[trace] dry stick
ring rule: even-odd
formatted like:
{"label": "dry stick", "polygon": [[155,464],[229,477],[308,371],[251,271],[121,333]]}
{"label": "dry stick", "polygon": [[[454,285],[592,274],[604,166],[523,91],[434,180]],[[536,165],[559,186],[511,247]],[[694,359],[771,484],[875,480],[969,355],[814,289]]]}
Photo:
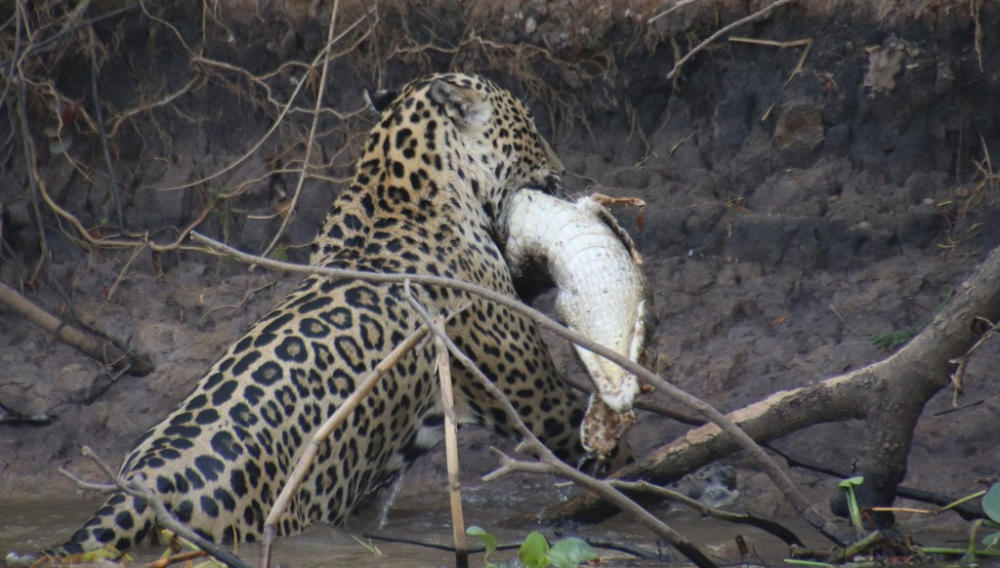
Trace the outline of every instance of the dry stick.
{"label": "dry stick", "polygon": [[653,23],[657,20],[687,5],[688,5],[696,2],[700,0],[679,0],[675,5],[659,13],[647,20],[648,25],[649,24]]}
{"label": "dry stick", "polygon": [[422,326],[399,344],[378,363],[352,393],[323,424],[316,430],[274,503],[265,522],[261,555],[259,564],[260,568],[270,568],[271,553],[276,523],[287,507],[294,493],[305,477],[322,444],[331,433],[347,419],[350,414],[372,390],[383,375],[391,369],[405,353],[413,348],[428,330],[428,326]]}
{"label": "dry stick", "polygon": [[756,12],[729,24],[718,30],[692,49],[680,59],[676,61],[672,70],[668,73],[667,78],[671,80],[675,79],[679,73],[682,66],[692,57],[697,53],[705,48],[721,36],[735,28],[754,21],[763,17],[773,10],[781,6],[791,3],[796,0],[776,0],[776,1]]}
{"label": "dry stick", "polygon": [[677,401],[698,412],[732,437],[739,446],[744,449],[771,480],[800,516],[822,534],[839,545],[849,539],[841,534],[841,529],[821,514],[808,502],[781,467],[751,438],[727,417],[706,402],[682,390],[624,356],[560,324],[539,311],[510,296],[470,283],[438,276],[366,272],[357,270],[337,269],[294,264],[251,255],[192,231],[190,235],[192,239],[248,263],[287,271],[379,282],[407,282],[437,285],[469,292],[506,307],[528,317],[544,328],[613,362]]}
{"label": "dry stick", "polygon": [[744,37],[729,37],[730,43],[744,43],[758,45],[777,47],[781,49],[795,47],[804,47],[795,67],[786,80],[783,86],[787,87],[791,80],[803,70],[805,61],[811,49],[813,42],[813,38],[808,38],[786,41],[778,41]]}
{"label": "dry stick", "polygon": [[105,492],[121,491],[146,502],[153,510],[159,525],[170,530],[199,548],[225,565],[236,568],[252,568],[236,556],[215,544],[205,539],[175,519],[172,514],[168,511],[159,497],[148,489],[135,482],[126,482],[116,475],[112,471],[88,446],[84,446],[81,453],[96,463],[103,473],[113,480],[113,484],[101,484],[86,482],[75,475],[60,467],[58,471],[63,475],[76,483],[80,488]]}
{"label": "dry stick", "polygon": [[[950,359],[949,363],[957,365],[955,372],[950,377],[951,383],[953,384],[955,391],[954,397],[957,397],[958,393],[962,391],[963,380],[966,368],[974,352],[980,348],[1000,327],[1000,322],[995,324],[988,320],[984,320],[990,327],[961,357]],[[957,406],[957,400],[953,397],[953,406]]]}
{"label": "dry stick", "polygon": [[613,479],[608,481],[613,486],[624,491],[650,493],[666,499],[681,503],[699,512],[704,516],[709,516],[733,523],[744,524],[757,527],[781,539],[785,544],[805,547],[804,543],[789,529],[778,523],[749,513],[745,514],[734,513],[710,506],[676,491],[644,481],[628,481]]}
{"label": "dry stick", "polygon": [[[468,568],[468,552],[465,536],[465,525],[462,507],[457,434],[457,418],[455,414],[452,380],[447,347],[438,336],[435,342],[437,353],[437,362],[444,415],[445,443],[451,514],[452,518],[454,548],[456,568]],[[443,316],[437,316],[434,321],[435,326],[443,327],[444,321]]]}
{"label": "dry stick", "polygon": [[142,568],[165,568],[171,565],[183,562],[186,562],[207,556],[207,553],[201,550],[196,551],[188,551],[172,555],[168,557],[155,560],[142,566]]}
{"label": "dry stick", "polygon": [[59,340],[76,348],[105,365],[117,370],[127,369],[132,374],[140,373],[145,374],[152,370],[151,364],[140,357],[135,360],[111,341],[86,332],[63,322],[26,298],[16,290],[0,282],[0,303],[6,304],[16,312],[44,330],[51,333]]}
{"label": "dry stick", "polygon": [[326,53],[332,51],[336,18],[339,8],[339,0],[334,0],[331,11],[326,45],[321,53],[324,55],[320,79],[316,94],[316,98],[310,130],[306,143],[302,166],[292,198],[286,209],[286,214],[282,216],[281,224],[269,243],[261,253],[261,256],[267,256],[283,234],[290,220],[293,216],[307,175],[315,139],[316,130],[326,84],[329,64],[329,59],[325,57]]}
{"label": "dry stick", "polygon": [[467,369],[504,409],[513,426],[524,439],[517,449],[535,454],[541,462],[516,462],[495,448],[492,449],[501,458],[503,465],[493,472],[483,477],[484,481],[489,481],[514,469],[537,472],[554,473],[583,486],[599,495],[625,512],[631,514],[642,524],[666,541],[701,568],[715,568],[715,564],[688,540],[605,481],[597,479],[571,467],[560,460],[542,443],[526,425],[509,400],[496,385],[491,382],[478,367],[447,335],[443,329],[435,324],[426,309],[411,293],[409,279],[404,283],[406,299],[418,315],[435,334],[438,340],[446,345],[450,353]]}
{"label": "dry stick", "polygon": [[128,271],[132,264],[145,248],[144,246],[137,246],[133,251],[122,268],[119,272],[115,280],[104,295],[104,300],[110,303],[121,283],[126,279]]}

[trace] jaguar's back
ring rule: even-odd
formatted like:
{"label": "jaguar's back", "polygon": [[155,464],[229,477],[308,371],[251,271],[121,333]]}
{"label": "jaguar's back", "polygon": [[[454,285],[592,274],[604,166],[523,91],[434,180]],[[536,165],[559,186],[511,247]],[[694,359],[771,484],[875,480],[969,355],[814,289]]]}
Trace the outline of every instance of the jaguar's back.
{"label": "jaguar's back", "polygon": [[[125,460],[119,474],[156,492],[176,517],[210,539],[221,542],[256,539],[305,439],[351,394],[357,382],[421,323],[404,297],[403,285],[311,276],[228,348],[176,410],[145,434]],[[562,173],[562,165],[536,129],[529,114],[515,97],[482,78],[462,75],[438,75],[414,81],[389,100],[358,161],[353,181],[336,199],[315,244],[310,263],[326,267],[446,276],[473,282],[512,295],[514,286],[497,242],[497,220],[510,193],[523,185],[547,185]],[[425,342],[402,357],[344,424],[331,435],[279,524],[279,533],[290,534],[315,521],[343,522],[362,498],[397,474],[404,465],[439,439],[441,417],[432,342]],[[583,416],[584,400],[565,385],[555,370],[534,323],[508,310],[451,289],[414,285],[415,296],[433,313],[457,313],[447,332],[510,397],[529,426],[565,459],[580,451],[576,428]],[[79,532],[52,552],[64,555],[109,544],[124,550],[148,535],[154,523],[149,506],[131,497],[115,494]],[[507,422],[498,405],[465,372],[457,370],[457,396],[462,418],[508,432]]]}

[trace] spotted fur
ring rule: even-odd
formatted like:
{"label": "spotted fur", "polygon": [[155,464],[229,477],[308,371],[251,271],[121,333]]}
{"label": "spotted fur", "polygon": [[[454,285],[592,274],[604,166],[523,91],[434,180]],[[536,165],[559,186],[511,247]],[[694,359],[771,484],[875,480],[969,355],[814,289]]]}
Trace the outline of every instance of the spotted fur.
{"label": "spotted fur", "polygon": [[[125,459],[120,474],[155,491],[176,517],[216,543],[259,539],[267,513],[293,467],[297,449],[355,388],[356,382],[420,324],[398,285],[310,276],[225,351],[176,410],[146,433]],[[451,74],[412,81],[397,96],[379,94],[380,118],[368,137],[351,183],[338,195],[315,242],[310,263],[324,267],[438,275],[472,281],[507,294],[515,294],[510,274],[497,243],[497,221],[509,194],[524,185],[549,185],[562,174],[562,164],[539,133],[523,104],[508,92],[479,77]],[[279,534],[292,534],[317,521],[340,523],[368,495],[439,439],[441,420],[432,341],[404,355],[321,448],[317,459],[277,526]],[[535,325],[526,318],[462,292],[437,287],[414,286],[417,297],[434,313],[450,313],[469,306],[452,320],[447,332],[507,394],[532,430],[565,459],[579,451],[578,426],[583,416],[584,400],[566,386],[554,367]],[[107,545],[126,549],[150,535],[154,518],[145,502],[116,494],[67,543],[52,550],[62,555]],[[456,396],[461,418],[508,434],[510,427],[502,409],[456,365]]]}

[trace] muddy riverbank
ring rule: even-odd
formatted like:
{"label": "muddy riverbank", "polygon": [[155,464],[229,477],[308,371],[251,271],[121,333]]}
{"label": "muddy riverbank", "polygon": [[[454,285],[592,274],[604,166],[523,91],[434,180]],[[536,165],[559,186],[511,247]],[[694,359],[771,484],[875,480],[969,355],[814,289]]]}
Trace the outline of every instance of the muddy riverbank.
{"label": "muddy riverbank", "polygon": [[[524,97],[567,166],[569,192],[637,196],[648,202],[640,223],[634,210],[616,211],[644,254],[658,309],[658,371],[725,410],[880,359],[926,321],[986,253],[1000,242],[1000,181],[991,168],[1000,146],[1000,39],[1000,13],[993,4],[970,14],[967,3],[848,2],[786,7],[726,34],[688,61],[675,81],[667,78],[677,59],[716,29],[765,5],[722,2],[682,8],[648,24],[663,7],[622,2],[536,2],[501,9],[475,4],[460,10],[438,2],[379,6],[377,13],[347,2],[335,25],[344,32],[322,103],[331,109],[319,124],[312,170],[286,228],[283,215],[295,190],[318,79],[287,61],[310,62],[325,42],[329,7],[321,4],[316,18],[294,5],[257,17],[233,4],[199,16],[169,5],[154,15],[133,7],[93,22],[102,47],[98,76],[111,168],[93,124],[93,87],[87,50],[57,41],[36,47],[25,67],[37,81],[24,94],[40,172],[54,201],[78,219],[93,238],[146,235],[163,245],[202,216],[201,230],[246,250],[260,251],[280,232],[273,255],[299,261],[358,150],[360,133],[370,126],[360,91],[395,84],[427,71],[449,69],[485,73]],[[87,245],[68,219],[35,202],[11,89],[0,114],[15,135],[2,141],[0,278],[51,311],[111,334],[151,357],[157,370],[146,377],[109,377],[98,364],[0,307],[0,403],[18,411],[55,417],[49,426],[0,425],[0,493],[68,497],[79,492],[55,471],[61,466],[96,479],[99,472],[78,454],[85,443],[116,464],[140,434],[176,404],[227,344],[295,284],[297,278],[256,270],[187,250],[113,249]],[[929,403],[915,439],[906,484],[961,496],[996,476],[997,414],[996,345],[987,344],[971,362],[957,410],[948,391]],[[860,423],[819,426],[778,441],[779,447],[849,470]],[[736,457],[740,506],[782,511],[768,483]],[[684,432],[676,422],[644,414],[630,441],[641,452]],[[462,433],[470,482],[494,465],[487,433]],[[436,452],[422,459],[411,474],[418,486],[441,478],[444,458]],[[834,480],[796,471],[796,477],[818,501],[828,498]],[[583,380],[568,345],[551,342],[561,370]],[[90,18],[114,13],[119,6],[95,1]],[[36,270],[43,236],[47,262]]]}

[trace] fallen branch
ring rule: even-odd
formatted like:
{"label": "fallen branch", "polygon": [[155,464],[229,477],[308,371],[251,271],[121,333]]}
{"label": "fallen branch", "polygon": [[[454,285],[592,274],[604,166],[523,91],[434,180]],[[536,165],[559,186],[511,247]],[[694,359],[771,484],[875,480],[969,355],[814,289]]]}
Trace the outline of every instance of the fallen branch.
{"label": "fallen branch", "polygon": [[143,356],[132,355],[119,347],[111,340],[77,328],[62,321],[27,299],[16,290],[0,282],[0,301],[42,329],[52,334],[61,341],[74,347],[117,372],[126,371],[133,376],[144,376],[153,370],[153,366],[149,359]]}

